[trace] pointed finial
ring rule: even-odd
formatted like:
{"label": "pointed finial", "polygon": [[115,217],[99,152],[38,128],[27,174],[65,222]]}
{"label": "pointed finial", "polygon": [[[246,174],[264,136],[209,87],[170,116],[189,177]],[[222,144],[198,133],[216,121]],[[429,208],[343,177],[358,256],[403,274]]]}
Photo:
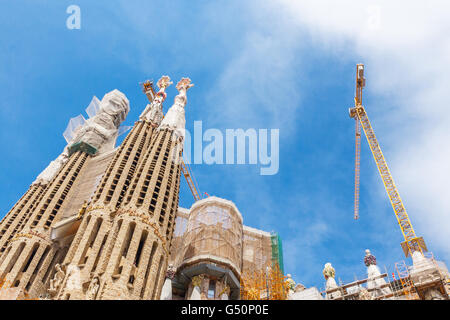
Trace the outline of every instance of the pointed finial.
{"label": "pointed finial", "polygon": [[364,258],[364,263],[367,267],[371,265],[377,265],[376,257],[372,255],[369,249],[366,249],[365,252],[366,254]]}
{"label": "pointed finial", "polygon": [[331,278],[329,277],[334,278],[335,276],[335,270],[332,266],[330,262],[326,263],[323,270],[323,274],[325,278],[326,279]]}
{"label": "pointed finial", "polygon": [[187,91],[190,88],[194,86],[195,85],[191,83],[191,79],[189,78],[183,78],[177,83],[176,88],[177,90],[181,92],[183,89],[183,91]]}
{"label": "pointed finial", "polygon": [[170,77],[166,75],[164,75],[158,80],[157,85],[159,89],[160,87],[160,91],[164,91],[165,89],[166,88],[172,84],[174,83],[171,80],[170,82]]}

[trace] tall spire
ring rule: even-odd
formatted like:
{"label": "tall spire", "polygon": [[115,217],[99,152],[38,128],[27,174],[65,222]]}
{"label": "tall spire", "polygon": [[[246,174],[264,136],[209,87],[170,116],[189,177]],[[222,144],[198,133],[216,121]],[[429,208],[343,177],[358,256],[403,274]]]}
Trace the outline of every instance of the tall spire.
{"label": "tall spire", "polygon": [[174,103],[167,113],[160,125],[160,129],[170,128],[174,130],[174,134],[184,137],[185,121],[185,112],[184,108],[187,102],[187,98],[186,93],[188,89],[194,86],[189,78],[183,78],[177,83],[176,87],[179,93],[174,99]]}
{"label": "tall spire", "polygon": [[141,114],[139,118],[140,120],[144,120],[150,122],[154,126],[158,126],[161,122],[163,118],[163,114],[162,107],[163,102],[166,98],[167,94],[165,93],[165,89],[173,83],[170,79],[170,77],[165,75],[160,78],[157,83],[158,88],[160,88],[151,104],[148,104],[144,110]]}

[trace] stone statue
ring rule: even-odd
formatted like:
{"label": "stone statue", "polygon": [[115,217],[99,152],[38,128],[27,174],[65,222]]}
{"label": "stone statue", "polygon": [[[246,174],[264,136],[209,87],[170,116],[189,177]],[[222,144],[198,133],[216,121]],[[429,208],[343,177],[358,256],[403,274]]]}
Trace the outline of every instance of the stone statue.
{"label": "stone statue", "polygon": [[82,286],[81,285],[81,274],[80,270],[77,266],[73,265],[69,265],[67,268],[67,279],[65,287],[69,290],[81,290]]}
{"label": "stone statue", "polygon": [[89,300],[95,300],[99,287],[100,287],[99,278],[98,276],[94,276],[88,288],[86,295],[86,299]]}
{"label": "stone statue", "polygon": [[162,103],[166,98],[167,94],[165,93],[165,89],[173,83],[168,76],[162,76],[157,83],[157,85],[160,89],[151,103],[152,104],[148,104],[138,119],[148,121],[154,126],[158,126],[161,122],[163,118]]}
{"label": "stone statue", "polygon": [[50,281],[50,287],[48,291],[53,297],[58,291],[65,277],[65,273],[60,265],[61,264],[56,264],[55,267],[56,271],[53,279],[51,280]]}

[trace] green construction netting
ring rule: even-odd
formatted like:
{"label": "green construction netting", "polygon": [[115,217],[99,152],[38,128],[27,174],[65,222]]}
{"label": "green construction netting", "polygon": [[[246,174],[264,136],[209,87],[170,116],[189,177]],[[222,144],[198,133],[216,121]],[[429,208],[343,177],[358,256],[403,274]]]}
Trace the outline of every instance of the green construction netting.
{"label": "green construction netting", "polygon": [[273,232],[271,235],[272,258],[272,264],[278,263],[281,272],[284,274],[283,254],[282,247],[282,243],[281,239],[277,233]]}
{"label": "green construction netting", "polygon": [[72,145],[68,148],[69,154],[69,156],[75,152],[80,151],[84,152],[90,155],[94,155],[97,151],[98,150],[94,147],[82,141],[81,141]]}

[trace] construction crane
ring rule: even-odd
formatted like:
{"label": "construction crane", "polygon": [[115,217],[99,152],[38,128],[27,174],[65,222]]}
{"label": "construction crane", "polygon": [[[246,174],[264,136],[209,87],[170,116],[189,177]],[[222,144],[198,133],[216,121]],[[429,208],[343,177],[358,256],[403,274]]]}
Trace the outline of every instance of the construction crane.
{"label": "construction crane", "polygon": [[[186,180],[190,190],[193,196],[195,201],[201,200],[202,198],[201,194],[199,191],[198,183],[192,173],[192,171],[189,165],[184,163],[183,158],[181,161],[181,170]],[[152,80],[147,80],[141,83],[140,83],[142,90],[147,97],[151,104],[156,94],[154,89]]]}
{"label": "construction crane", "polygon": [[362,90],[365,86],[364,69],[364,64],[357,64],[356,69],[356,94],[354,100],[355,106],[349,109],[349,113],[350,117],[355,119],[356,127],[356,146],[355,169],[355,198],[354,217],[356,220],[359,216],[359,195],[360,163],[360,137],[361,135],[360,126],[362,127],[368,142],[385,188],[389,198],[399,225],[405,240],[401,245],[406,257],[410,256],[415,251],[423,252],[428,250],[422,237],[417,237],[414,230],[395,184],[372,127],[365,109],[362,103]]}

